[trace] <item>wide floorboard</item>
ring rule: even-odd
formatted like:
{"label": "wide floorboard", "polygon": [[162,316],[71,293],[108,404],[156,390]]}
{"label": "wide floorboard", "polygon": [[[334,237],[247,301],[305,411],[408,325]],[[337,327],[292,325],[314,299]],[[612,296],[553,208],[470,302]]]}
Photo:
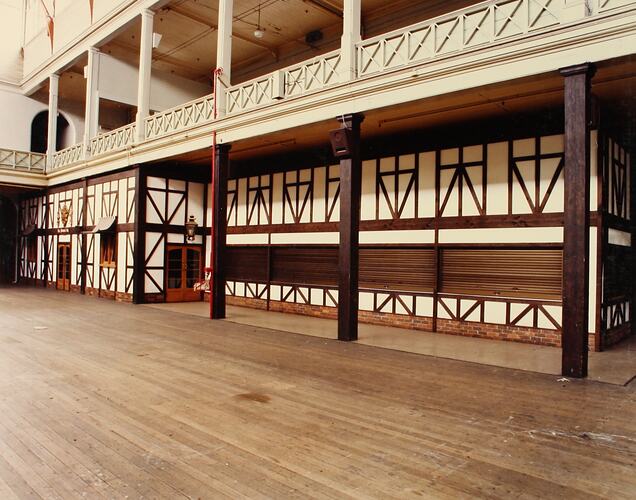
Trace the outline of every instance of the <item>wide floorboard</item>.
{"label": "wide floorboard", "polygon": [[0,498],[408,498],[636,498],[636,384],[623,387],[588,381],[560,381],[558,377],[443,359],[280,332],[59,292],[24,288],[0,288]]}

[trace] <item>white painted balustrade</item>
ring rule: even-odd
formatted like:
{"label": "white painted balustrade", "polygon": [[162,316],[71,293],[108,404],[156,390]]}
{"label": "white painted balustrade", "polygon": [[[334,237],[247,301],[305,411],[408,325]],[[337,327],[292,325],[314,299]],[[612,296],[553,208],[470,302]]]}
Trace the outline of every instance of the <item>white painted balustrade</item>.
{"label": "white painted balustrade", "polygon": [[525,35],[541,29],[567,22],[564,12],[565,0],[497,0],[482,3],[430,20],[363,41],[358,46],[358,73],[359,77],[430,60],[483,46],[514,37]]}
{"label": "white painted balustrade", "polygon": [[46,161],[46,155],[37,153],[27,152],[0,148],[0,168],[5,169],[42,173],[45,171]]}
{"label": "white painted balustrade", "polygon": [[92,139],[90,143],[90,152],[91,156],[96,156],[125,149],[133,144],[135,136],[136,124],[129,124],[119,128],[99,135]]}
{"label": "white painted balustrade", "polygon": [[80,161],[84,159],[84,147],[83,143],[77,144],[59,151],[53,155],[52,169],[54,170],[69,166]]}
{"label": "white painted balustrade", "polygon": [[185,104],[153,115],[145,119],[145,139],[152,139],[176,132],[211,121],[214,116],[214,99],[213,95],[208,95]]}

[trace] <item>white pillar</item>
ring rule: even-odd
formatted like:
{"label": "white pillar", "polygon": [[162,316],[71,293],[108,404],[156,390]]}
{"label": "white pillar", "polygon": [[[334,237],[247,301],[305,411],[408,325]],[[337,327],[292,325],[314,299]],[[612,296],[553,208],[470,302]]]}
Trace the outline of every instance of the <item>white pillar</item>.
{"label": "white pillar", "polygon": [[233,13],[233,0],[219,0],[218,29],[216,65],[217,69],[222,69],[222,73],[217,80],[218,82],[218,87],[216,91],[217,101],[216,105],[218,116],[224,116],[226,107],[225,91],[231,84],[232,29]]}
{"label": "white pillar", "polygon": [[355,79],[357,74],[357,61],[356,44],[361,41],[361,0],[344,0],[343,15],[343,32],[341,40],[341,51],[342,77],[343,81],[347,81]]}
{"label": "white pillar", "polygon": [[48,119],[47,150],[47,164],[50,168],[52,164],[53,155],[56,151],[57,133],[58,102],[59,86],[59,75],[53,73],[49,78],[49,96]]}
{"label": "white pillar", "polygon": [[150,108],[150,93],[151,81],[153,25],[155,12],[147,9],[141,12],[140,54],[139,55],[139,71],[137,101],[136,130],[136,141],[141,143],[145,138],[145,119],[149,116]]}
{"label": "white pillar", "polygon": [[84,147],[84,153],[88,156],[90,141],[98,134],[99,120],[99,67],[100,53],[97,48],[91,47],[88,51],[88,63],[86,71],[86,97],[85,120]]}

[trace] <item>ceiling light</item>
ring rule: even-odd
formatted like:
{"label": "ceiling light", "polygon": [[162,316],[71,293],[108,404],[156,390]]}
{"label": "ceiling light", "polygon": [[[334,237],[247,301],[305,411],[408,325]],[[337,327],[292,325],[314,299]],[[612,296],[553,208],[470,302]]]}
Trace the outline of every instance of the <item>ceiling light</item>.
{"label": "ceiling light", "polygon": [[259,2],[258,9],[258,18],[256,30],[254,32],[254,37],[258,39],[262,39],[264,36],[264,31],[261,27],[261,5]]}

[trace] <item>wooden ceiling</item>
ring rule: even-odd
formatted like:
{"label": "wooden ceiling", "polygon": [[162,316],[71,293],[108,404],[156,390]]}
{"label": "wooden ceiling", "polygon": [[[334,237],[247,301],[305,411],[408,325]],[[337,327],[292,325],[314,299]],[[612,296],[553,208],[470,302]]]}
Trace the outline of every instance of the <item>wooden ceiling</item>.
{"label": "wooden ceiling", "polygon": [[[338,47],[342,29],[342,12],[343,0],[234,0],[232,63],[233,83],[237,83],[275,69],[307,59]],[[156,13],[154,31],[163,35],[159,48],[154,50],[153,69],[174,73],[195,81],[209,81],[211,72],[215,65],[218,11],[218,0],[172,0]],[[422,3],[409,0],[362,0],[364,34],[368,37],[457,9],[476,2],[468,0],[430,0]],[[104,52],[133,63],[138,62],[140,22],[138,19],[102,48]],[[306,42],[306,34],[316,31],[322,32],[322,39],[314,42]],[[259,26],[264,33],[263,38],[256,38],[253,33]]]}

